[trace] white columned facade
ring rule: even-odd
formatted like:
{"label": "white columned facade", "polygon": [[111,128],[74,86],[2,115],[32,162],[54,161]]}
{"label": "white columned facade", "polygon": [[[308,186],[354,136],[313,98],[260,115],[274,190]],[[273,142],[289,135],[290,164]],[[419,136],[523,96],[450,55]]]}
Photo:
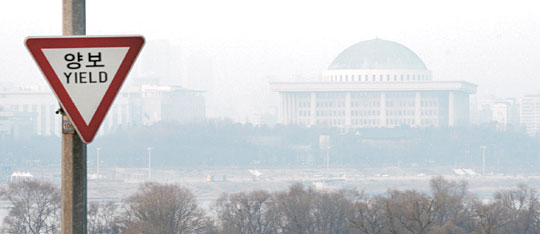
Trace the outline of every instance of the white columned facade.
{"label": "white columned facade", "polygon": [[454,114],[455,110],[454,105],[454,93],[453,91],[449,91],[448,109],[448,115],[449,113],[448,120],[448,126],[454,126]]}
{"label": "white columned facade", "polygon": [[421,93],[418,91],[416,91],[415,96],[415,126],[421,126]]}
{"label": "white columned facade", "polygon": [[286,103],[286,94],[282,92],[280,92],[281,102],[281,114],[280,112],[281,122],[283,124],[287,124],[286,115],[287,108]]}
{"label": "white columned facade", "polygon": [[316,94],[315,92],[311,92],[310,103],[310,125],[316,125]]}
{"label": "white columned facade", "polygon": [[[326,83],[308,82],[304,83],[272,83],[272,89],[281,93],[281,102],[280,116],[282,124],[300,124],[306,126],[316,126],[320,120],[325,120],[319,124],[326,124],[326,120],[336,122],[330,122],[329,126],[342,128],[359,127],[394,127],[405,123],[412,127],[429,126],[436,124],[440,126],[454,126],[461,121],[457,113],[467,108],[467,102],[463,100],[462,95],[467,95],[475,92],[475,86],[465,82],[427,82],[409,83],[405,82],[397,84],[396,82],[364,83],[346,83],[332,82]],[[407,92],[407,115],[401,116],[394,115],[401,109],[397,106],[387,106],[387,101],[399,100],[400,96],[386,96],[396,92]],[[356,93],[362,94],[360,97],[367,92],[376,96],[369,96],[369,102],[379,102],[378,106],[371,105],[367,106],[353,106]],[[369,117],[365,116],[357,117],[361,120],[369,120],[369,123],[364,122],[353,124],[355,118],[352,114],[354,109],[362,113],[366,111],[370,113]],[[422,112],[431,110],[441,114],[423,116]],[[325,102],[338,102],[339,106],[328,107]],[[319,94],[333,94],[320,100]],[[341,114],[328,116],[326,114],[334,111]],[[323,101],[324,106],[317,106],[318,101]],[[374,117],[371,111],[379,111]],[[433,105],[441,105],[439,110]],[[391,116],[388,108],[395,114]],[[302,106],[297,105],[300,99]],[[303,106],[307,101],[309,106]],[[302,115],[298,115],[300,108]],[[322,113],[326,116],[317,116]],[[427,121],[424,125],[421,121]],[[377,123],[372,123],[373,119]]]}
{"label": "white columned facade", "polygon": [[346,129],[350,128],[351,126],[351,94],[350,92],[346,92],[345,99],[345,125]]}
{"label": "white columned facade", "polygon": [[386,93],[381,91],[380,94],[380,121],[379,126],[381,127],[385,127],[387,126],[386,121]]}

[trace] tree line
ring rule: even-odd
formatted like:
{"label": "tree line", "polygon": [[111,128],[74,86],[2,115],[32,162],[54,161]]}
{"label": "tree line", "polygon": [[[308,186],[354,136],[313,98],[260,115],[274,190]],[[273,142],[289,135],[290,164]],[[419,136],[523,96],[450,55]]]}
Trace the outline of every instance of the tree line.
{"label": "tree line", "polygon": [[[174,184],[163,184],[151,182],[142,184],[136,192],[119,203],[108,202],[100,203],[90,203],[88,209],[88,233],[93,234],[117,233],[138,234],[205,233],[239,234],[319,233],[323,234],[354,233],[393,234],[402,233],[420,234],[425,233],[482,233],[486,234],[507,233],[540,233],[540,201],[536,191],[524,185],[519,185],[515,188],[496,192],[491,199],[484,201],[470,193],[466,182],[448,180],[442,177],[435,177],[430,180],[430,192],[426,193],[415,190],[400,190],[390,189],[385,193],[377,195],[368,195],[361,191],[351,190],[319,191],[301,184],[294,184],[285,190],[272,192],[263,190],[222,194],[214,203],[209,210],[202,209],[198,204],[192,192],[185,188]],[[3,219],[1,233],[18,234],[59,233],[60,213],[60,190],[50,183],[36,180],[25,180],[10,184],[0,191],[1,198],[10,204],[9,214]]]}
{"label": "tree line", "polygon": [[[314,127],[308,128],[297,126],[255,126],[224,121],[210,121],[186,124],[171,122],[160,122],[150,126],[135,126],[123,129],[118,129],[112,133],[98,138],[88,149],[88,163],[95,163],[98,146],[104,167],[146,167],[148,158],[147,147],[152,147],[152,165],[163,168],[229,166],[249,166],[253,164],[268,166],[316,166],[325,162],[326,152],[319,147],[319,139],[320,135],[329,135],[331,148],[329,153],[331,158],[331,166],[373,167],[390,166],[450,166],[460,168],[479,168],[482,164],[482,154],[485,153],[487,171],[495,173],[528,173],[540,171],[538,156],[540,152],[540,140],[520,131],[499,131],[493,126],[468,126],[448,128],[415,128],[401,127],[388,129],[384,128],[360,129],[341,132],[336,129]],[[2,166],[14,168],[26,168],[58,165],[60,161],[59,141],[58,137],[32,136],[20,139],[0,136],[0,177]],[[484,145],[486,150],[482,151]]]}

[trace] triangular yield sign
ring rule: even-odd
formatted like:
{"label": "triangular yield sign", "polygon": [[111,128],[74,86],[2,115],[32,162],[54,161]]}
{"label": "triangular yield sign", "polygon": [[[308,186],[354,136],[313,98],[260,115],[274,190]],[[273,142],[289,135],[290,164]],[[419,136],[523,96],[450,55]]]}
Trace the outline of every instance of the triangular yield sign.
{"label": "triangular yield sign", "polygon": [[140,36],[107,37],[85,36],[70,36],[66,37],[28,37],[25,43],[65,111],[73,123],[82,140],[87,143],[92,141],[123,83],[144,43],[144,38]]}

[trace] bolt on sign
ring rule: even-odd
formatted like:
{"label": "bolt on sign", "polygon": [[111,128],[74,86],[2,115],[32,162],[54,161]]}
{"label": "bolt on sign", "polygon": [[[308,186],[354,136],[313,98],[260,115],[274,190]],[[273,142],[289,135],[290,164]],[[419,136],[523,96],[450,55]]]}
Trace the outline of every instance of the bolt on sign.
{"label": "bolt on sign", "polygon": [[28,49],[54,92],[62,107],[69,117],[84,142],[88,143],[92,141],[139,53],[144,43],[144,38],[140,36],[103,37],[97,36],[67,36],[62,37],[28,37],[25,42]]}

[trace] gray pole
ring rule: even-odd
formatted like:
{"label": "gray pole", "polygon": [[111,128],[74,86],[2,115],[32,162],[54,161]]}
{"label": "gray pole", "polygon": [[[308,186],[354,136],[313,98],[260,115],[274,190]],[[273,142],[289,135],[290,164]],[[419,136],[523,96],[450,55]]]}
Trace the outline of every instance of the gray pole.
{"label": "gray pole", "polygon": [[[62,198],[62,211],[61,234],[87,234],[87,145],[83,142],[75,131],[71,122],[66,114],[62,112],[62,184],[61,188]],[[63,0],[63,35],[86,35],[85,16],[85,0]]]}
{"label": "gray pole", "polygon": [[329,168],[329,155],[330,147],[329,145],[326,149],[326,168],[328,174]]}
{"label": "gray pole", "polygon": [[151,178],[151,152],[153,148],[154,147],[147,147],[148,155],[148,179],[150,182]]}
{"label": "gray pole", "polygon": [[482,152],[482,175],[485,176],[485,151],[487,147],[485,146],[481,146]]}

